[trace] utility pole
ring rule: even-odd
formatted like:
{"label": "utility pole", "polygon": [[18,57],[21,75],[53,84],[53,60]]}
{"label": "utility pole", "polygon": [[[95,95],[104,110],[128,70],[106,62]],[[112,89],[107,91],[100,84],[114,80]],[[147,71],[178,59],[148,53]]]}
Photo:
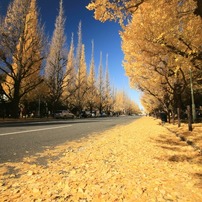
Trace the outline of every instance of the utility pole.
{"label": "utility pole", "polygon": [[190,72],[190,82],[191,94],[192,108],[192,114],[193,122],[195,122],[196,117],[195,106],[194,97],[193,86],[192,75],[192,71],[191,67],[189,68]]}

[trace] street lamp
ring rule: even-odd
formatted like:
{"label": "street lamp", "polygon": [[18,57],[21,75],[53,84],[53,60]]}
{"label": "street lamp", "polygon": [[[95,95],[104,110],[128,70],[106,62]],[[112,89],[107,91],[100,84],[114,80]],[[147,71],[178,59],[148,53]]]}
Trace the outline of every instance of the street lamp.
{"label": "street lamp", "polygon": [[192,108],[192,113],[193,123],[195,121],[196,117],[195,106],[194,97],[193,86],[192,75],[192,71],[191,67],[189,68],[190,72],[190,82],[191,94]]}

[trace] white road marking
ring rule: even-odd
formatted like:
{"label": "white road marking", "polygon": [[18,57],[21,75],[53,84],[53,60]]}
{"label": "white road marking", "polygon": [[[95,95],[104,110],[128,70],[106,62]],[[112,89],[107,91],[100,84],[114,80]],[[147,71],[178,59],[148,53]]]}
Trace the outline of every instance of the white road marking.
{"label": "white road marking", "polygon": [[17,134],[26,133],[35,132],[49,130],[63,128],[73,126],[71,125],[67,125],[63,126],[53,127],[38,129],[31,130],[19,131],[13,132],[0,134],[0,136],[3,136]]}

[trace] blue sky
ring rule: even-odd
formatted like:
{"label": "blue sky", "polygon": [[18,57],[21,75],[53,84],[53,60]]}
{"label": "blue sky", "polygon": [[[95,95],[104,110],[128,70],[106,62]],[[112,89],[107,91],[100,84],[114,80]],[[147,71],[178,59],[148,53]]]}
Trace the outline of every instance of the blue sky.
{"label": "blue sky", "polygon": [[[98,69],[100,53],[102,50],[103,60],[103,66],[105,69],[106,59],[106,54],[108,54],[108,64],[111,84],[115,86],[118,90],[124,90],[130,98],[140,105],[139,96],[140,98],[140,93],[130,88],[129,81],[125,74],[124,67],[123,69],[122,62],[124,57],[121,48],[121,40],[119,35],[120,27],[117,23],[113,22],[108,22],[102,23],[94,19],[92,11],[88,11],[85,7],[91,0],[63,0],[64,11],[66,18],[65,30],[67,39],[67,45],[70,46],[71,36],[74,32],[74,40],[77,44],[77,35],[78,25],[81,20],[82,24],[82,40],[85,45],[86,59],[87,65],[89,66],[91,55],[91,41],[94,40],[95,48],[95,61],[96,69]],[[55,19],[58,14],[59,0],[37,0],[37,4],[40,12],[41,21],[45,26],[45,30],[47,34],[51,37],[53,32],[54,27]],[[4,16],[8,5],[11,0],[0,0],[0,14]]]}

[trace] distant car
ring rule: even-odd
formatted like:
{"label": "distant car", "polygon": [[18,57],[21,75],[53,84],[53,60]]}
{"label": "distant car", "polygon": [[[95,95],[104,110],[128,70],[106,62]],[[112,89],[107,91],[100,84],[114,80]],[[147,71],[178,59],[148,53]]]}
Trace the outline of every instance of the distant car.
{"label": "distant car", "polygon": [[81,111],[80,115],[78,116],[81,118],[88,118],[93,116],[91,112],[89,111]]}
{"label": "distant car", "polygon": [[55,118],[65,118],[63,119],[70,118],[74,118],[75,117],[74,114],[69,112],[70,111],[64,110],[57,110],[54,115]]}

